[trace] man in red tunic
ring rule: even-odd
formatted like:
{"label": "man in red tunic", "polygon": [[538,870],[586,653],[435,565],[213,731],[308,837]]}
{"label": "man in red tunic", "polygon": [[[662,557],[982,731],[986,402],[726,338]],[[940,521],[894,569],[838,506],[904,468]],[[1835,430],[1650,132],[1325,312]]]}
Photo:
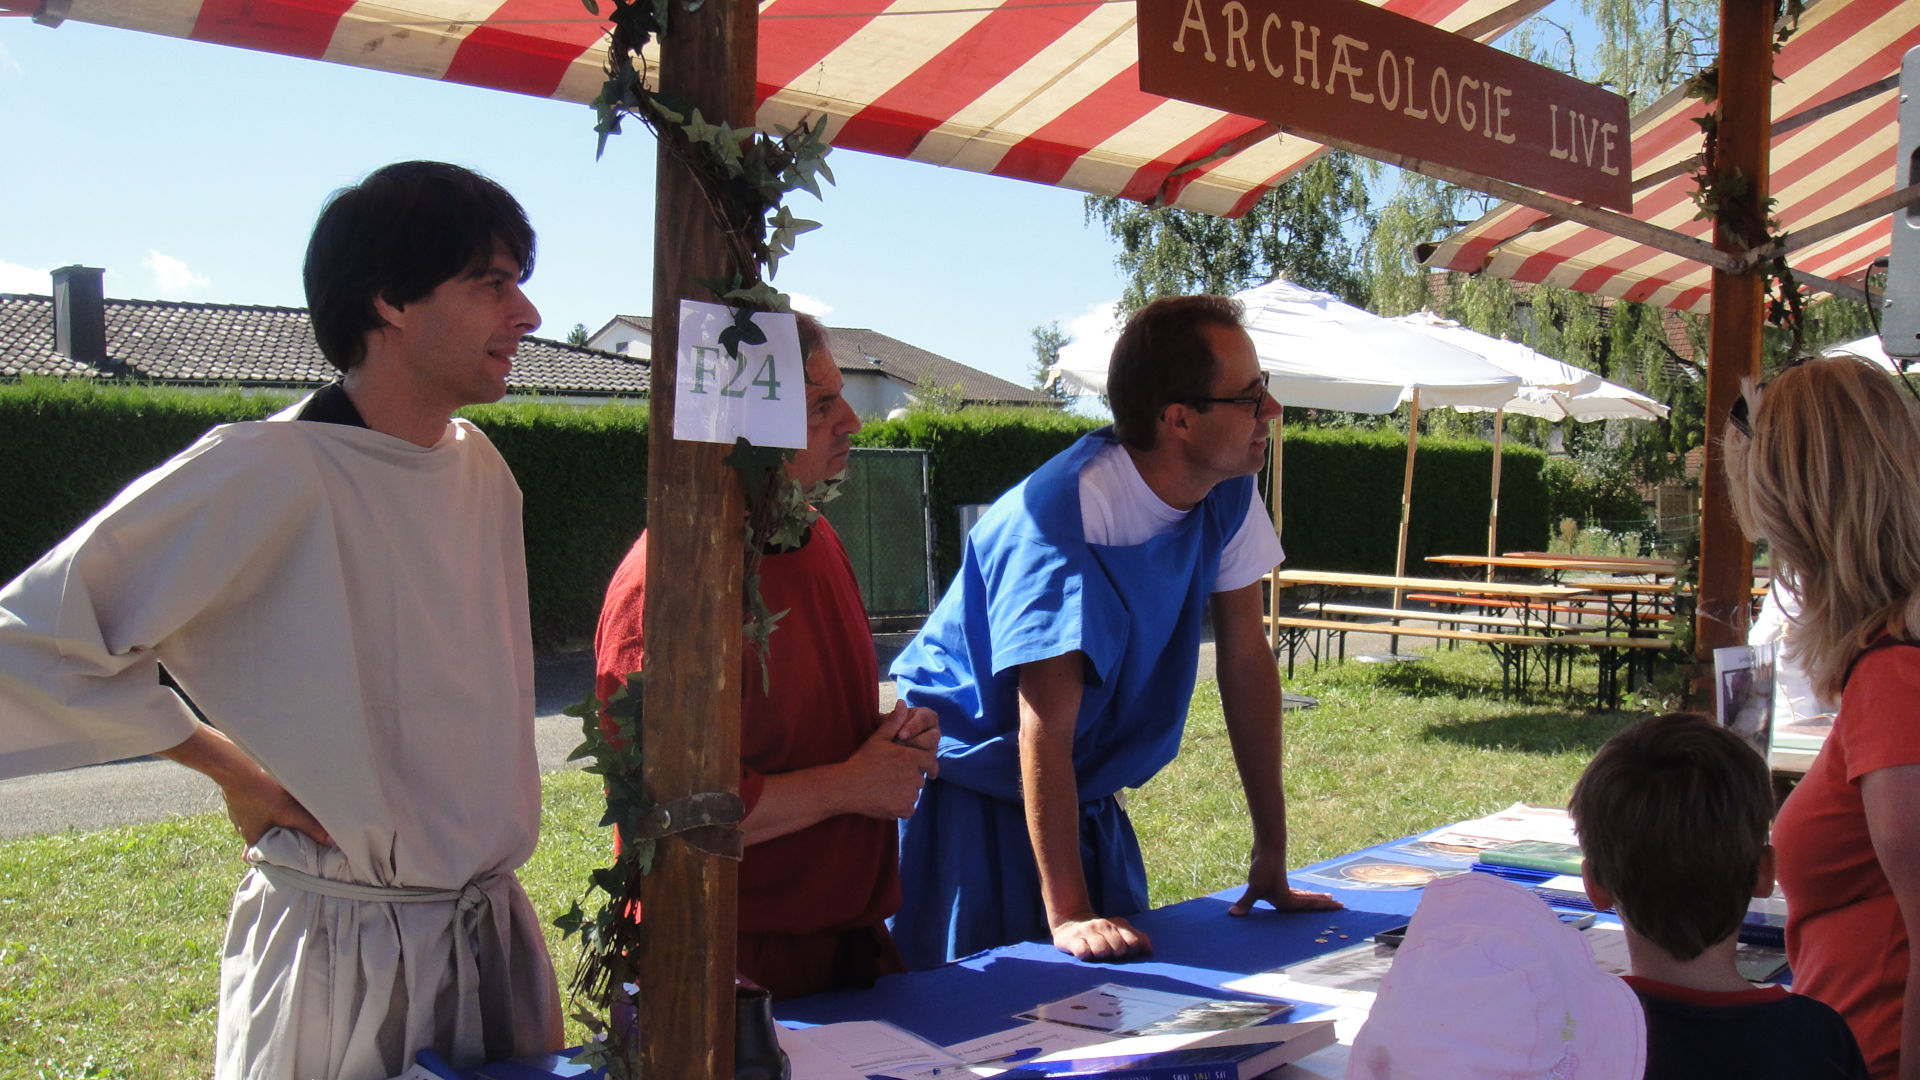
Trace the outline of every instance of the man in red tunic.
{"label": "man in red tunic", "polygon": [[[911,815],[925,777],[935,773],[939,729],[932,710],[897,705],[888,716],[879,713],[877,659],[858,587],[847,552],[829,523],[821,517],[798,548],[767,551],[760,565],[760,589],[769,611],[786,611],[771,639],[766,682],[751,648],[743,654],[740,793],[747,807],[745,856],[739,874],[737,970],[781,998],[871,984],[877,976],[905,970],[883,921],[899,907],[896,822]],[[797,316],[806,376],[808,444],[787,466],[789,475],[810,494],[844,472],[859,419],[842,394],[843,381],[820,323],[805,315]],[[647,536],[644,532],[615,573],[608,590],[596,638],[597,689],[604,700],[641,666]]]}

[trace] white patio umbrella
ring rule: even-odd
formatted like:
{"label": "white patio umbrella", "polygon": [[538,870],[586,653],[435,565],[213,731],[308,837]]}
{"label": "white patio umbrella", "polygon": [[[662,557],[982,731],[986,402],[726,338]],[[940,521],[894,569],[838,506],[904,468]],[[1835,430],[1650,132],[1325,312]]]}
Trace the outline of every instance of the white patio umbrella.
{"label": "white patio umbrella", "polygon": [[[1520,376],[1493,366],[1474,353],[1282,278],[1236,295],[1245,308],[1245,323],[1273,396],[1285,405],[1367,413],[1388,413],[1419,394],[1427,406],[1496,408],[1513,397],[1523,380]],[[1120,330],[1116,327],[1077,339],[1063,347],[1051,373],[1071,388],[1084,393],[1104,393],[1109,359]]]}
{"label": "white patio umbrella", "polygon": [[[1496,556],[1504,419],[1508,412],[1556,421],[1571,419],[1582,422],[1617,418],[1648,419],[1665,417],[1668,407],[1630,389],[1601,379],[1598,375],[1533,350],[1524,344],[1475,331],[1425,310],[1392,320],[1474,353],[1525,380],[1518,394],[1495,409],[1492,487],[1487,555]],[[1496,568],[1487,566],[1487,578],[1492,581]],[[1467,405],[1461,411],[1477,411],[1482,407]]]}
{"label": "white patio umbrella", "polygon": [[1901,373],[1897,364],[1886,352],[1880,335],[1873,334],[1854,341],[1829,347],[1823,351],[1822,355],[1832,355],[1838,353],[1850,353],[1867,358],[1887,370],[1896,374]]}
{"label": "white patio umbrella", "polygon": [[[1245,325],[1267,378],[1269,391],[1284,405],[1372,413],[1392,412],[1402,401],[1410,403],[1410,426],[1395,574],[1404,575],[1418,419],[1423,400],[1428,406],[1495,408],[1512,399],[1524,380],[1466,350],[1318,292],[1281,278],[1235,295],[1245,307]],[[1064,346],[1054,371],[1066,384],[1093,393],[1104,393],[1107,361],[1120,331],[1114,329]],[[1280,524],[1278,482],[1269,498],[1277,529]],[[1274,474],[1278,478],[1281,446],[1278,436],[1273,442]]]}

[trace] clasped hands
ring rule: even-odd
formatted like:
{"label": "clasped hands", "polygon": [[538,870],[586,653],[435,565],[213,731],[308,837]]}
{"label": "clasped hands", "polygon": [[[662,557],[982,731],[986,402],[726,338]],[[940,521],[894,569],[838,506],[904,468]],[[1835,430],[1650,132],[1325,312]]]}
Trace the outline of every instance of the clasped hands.
{"label": "clasped hands", "polygon": [[879,726],[846,763],[863,805],[858,811],[866,816],[904,819],[912,814],[924,781],[938,775],[937,749],[940,737],[938,718],[932,710],[896,702],[892,712],[881,718]]}

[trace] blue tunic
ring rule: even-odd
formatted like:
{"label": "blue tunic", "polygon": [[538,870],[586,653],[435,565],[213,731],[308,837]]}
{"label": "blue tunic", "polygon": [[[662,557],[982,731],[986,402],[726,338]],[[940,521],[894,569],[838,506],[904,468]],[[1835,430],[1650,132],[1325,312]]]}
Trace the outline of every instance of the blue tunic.
{"label": "blue tunic", "polygon": [[890,668],[902,700],[935,710],[942,726],[939,779],[928,782],[913,816],[901,825],[902,905],[893,923],[895,938],[910,967],[928,966],[1015,941],[1050,939],[1020,792],[1018,666],[1079,651],[1086,656],[1085,680],[1072,750],[1081,806],[1081,856],[1094,909],[1103,915],[1126,917],[1147,909],[1146,875],[1137,842],[1115,793],[1144,783],[1172,760],[1178,749],[1194,684],[1203,615],[1225,545],[1245,519],[1253,480],[1246,476],[1219,484],[1173,531],[1142,544],[1120,547],[1087,544],[1082,527],[1079,491],[1080,470],[1114,438],[1109,427],[1083,437],[996,501],[970,533],[961,570],[923,629]]}

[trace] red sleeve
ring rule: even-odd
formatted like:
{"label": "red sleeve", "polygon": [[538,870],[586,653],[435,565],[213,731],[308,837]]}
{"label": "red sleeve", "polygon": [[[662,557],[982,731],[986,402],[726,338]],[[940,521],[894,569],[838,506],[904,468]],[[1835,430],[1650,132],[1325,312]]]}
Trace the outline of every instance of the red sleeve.
{"label": "red sleeve", "polygon": [[1837,724],[1833,733],[1843,739],[1847,779],[1852,782],[1869,773],[1895,766],[1920,763],[1920,648],[1898,646],[1879,649],[1860,659],[1843,693],[1841,711],[1844,722]]}
{"label": "red sleeve", "polygon": [[[629,674],[642,670],[644,654],[642,619],[644,609],[647,536],[644,531],[614,573],[606,594],[595,637],[596,692],[603,702],[624,684]],[[762,795],[766,778],[761,774],[742,765],[739,777],[739,792],[749,814]]]}

